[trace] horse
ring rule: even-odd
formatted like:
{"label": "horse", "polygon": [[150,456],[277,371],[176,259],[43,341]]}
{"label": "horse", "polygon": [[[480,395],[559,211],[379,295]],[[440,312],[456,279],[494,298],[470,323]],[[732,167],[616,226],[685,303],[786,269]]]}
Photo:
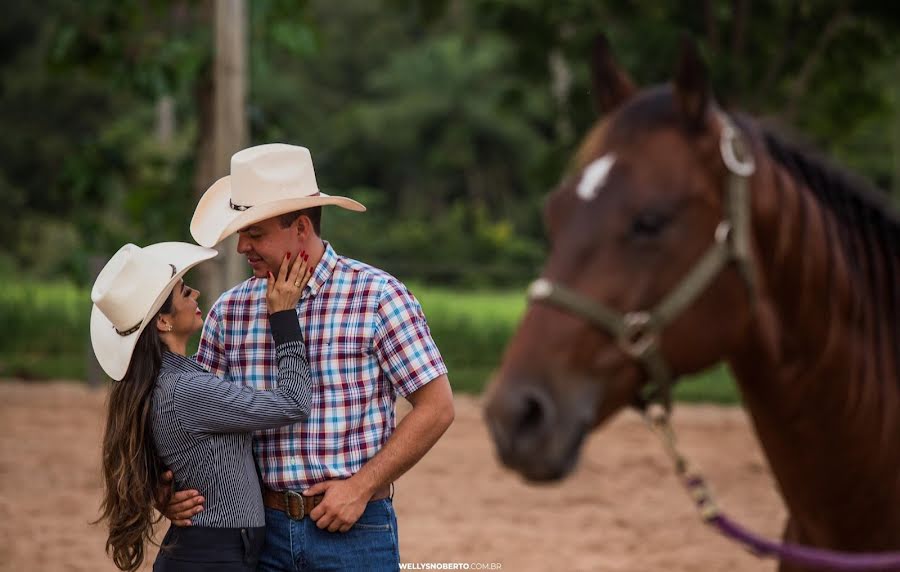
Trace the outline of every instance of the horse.
{"label": "horse", "polygon": [[[575,466],[584,437],[625,408],[668,399],[670,381],[725,361],[729,366],[789,514],[782,539],[811,547],[851,552],[880,552],[900,548],[900,219],[884,196],[859,178],[786,139],[751,116],[723,111],[713,98],[706,67],[691,41],[683,46],[671,83],[638,90],[602,38],[594,47],[592,71],[593,95],[603,113],[584,137],[568,169],[543,206],[550,249],[539,279],[530,289],[531,302],[506,348],[499,368],[486,393],[485,416],[500,461],[532,482],[564,479]],[[808,569],[781,562],[782,572]]]}

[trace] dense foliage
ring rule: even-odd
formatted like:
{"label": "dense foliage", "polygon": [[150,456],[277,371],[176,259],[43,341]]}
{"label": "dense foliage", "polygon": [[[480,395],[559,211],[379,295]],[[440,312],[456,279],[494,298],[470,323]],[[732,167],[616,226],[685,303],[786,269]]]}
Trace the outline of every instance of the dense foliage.
{"label": "dense foliage", "polygon": [[[786,125],[886,189],[900,187],[899,5],[872,1],[725,1],[649,3],[528,0],[419,1],[405,0],[290,1],[256,0],[248,3],[249,75],[248,113],[253,143],[283,141],[311,147],[321,187],[361,198],[373,208],[365,215],[326,214],[326,233],[343,252],[382,265],[406,278],[465,285],[520,284],[537,271],[543,249],[540,209],[543,194],[554,185],[575,145],[594,118],[587,77],[587,47],[597,32],[606,31],[625,66],[642,84],[667,81],[680,35],[687,32],[697,37],[711,65],[718,98]],[[123,242],[189,239],[186,226],[191,214],[203,88],[210,80],[212,3],[181,0],[65,2],[10,2],[0,27],[3,58],[0,83],[0,195],[3,199],[0,270],[86,283],[88,255],[108,255]]]}

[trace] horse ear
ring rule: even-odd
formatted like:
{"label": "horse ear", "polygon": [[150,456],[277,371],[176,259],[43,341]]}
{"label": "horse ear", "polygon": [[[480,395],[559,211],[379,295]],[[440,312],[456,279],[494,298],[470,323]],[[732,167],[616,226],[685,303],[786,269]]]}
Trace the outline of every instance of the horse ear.
{"label": "horse ear", "polygon": [[635,86],[627,74],[620,68],[613,55],[605,35],[601,34],[594,39],[592,58],[592,81],[595,102],[600,113],[609,113],[631,97],[635,91]]}
{"label": "horse ear", "polygon": [[682,47],[674,82],[676,99],[680,112],[691,127],[698,128],[702,127],[711,99],[711,90],[709,85],[708,70],[699,53],[696,44],[689,38],[685,37],[682,43]]}

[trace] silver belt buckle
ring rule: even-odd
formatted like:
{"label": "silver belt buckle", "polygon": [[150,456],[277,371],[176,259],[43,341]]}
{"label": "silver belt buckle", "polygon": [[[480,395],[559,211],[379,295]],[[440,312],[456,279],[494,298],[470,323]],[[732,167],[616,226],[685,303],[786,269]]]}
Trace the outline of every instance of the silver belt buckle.
{"label": "silver belt buckle", "polygon": [[[299,521],[305,517],[305,505],[303,495],[296,491],[288,490],[284,492],[284,497],[286,512],[289,518]],[[299,505],[299,516],[295,517],[292,515],[291,502],[292,497],[296,498],[296,501]]]}

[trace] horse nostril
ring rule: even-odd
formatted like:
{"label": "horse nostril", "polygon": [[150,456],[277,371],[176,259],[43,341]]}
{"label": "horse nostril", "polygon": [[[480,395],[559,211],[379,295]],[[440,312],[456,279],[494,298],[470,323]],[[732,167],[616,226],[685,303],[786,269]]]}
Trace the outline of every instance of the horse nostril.
{"label": "horse nostril", "polygon": [[488,425],[501,458],[507,465],[514,465],[536,453],[541,447],[551,430],[556,413],[552,399],[543,388],[524,385],[506,387],[504,391],[494,393],[489,401],[485,412]]}
{"label": "horse nostril", "polygon": [[522,436],[534,436],[540,434],[548,424],[551,410],[550,400],[541,393],[533,390],[524,392],[520,397],[518,421],[516,424],[516,433]]}
{"label": "horse nostril", "polygon": [[523,412],[520,419],[518,430],[524,432],[528,432],[531,428],[540,426],[543,415],[539,401],[533,397],[529,396],[524,399]]}

